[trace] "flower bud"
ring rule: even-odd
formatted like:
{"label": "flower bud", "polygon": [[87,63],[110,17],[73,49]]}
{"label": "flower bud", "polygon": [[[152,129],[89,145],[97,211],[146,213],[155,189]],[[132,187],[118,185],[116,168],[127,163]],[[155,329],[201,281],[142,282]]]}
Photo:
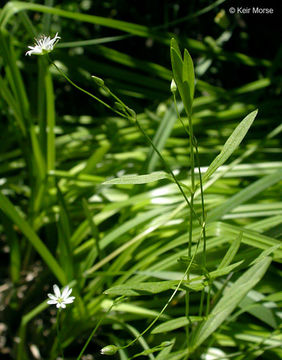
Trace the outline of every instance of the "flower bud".
{"label": "flower bud", "polygon": [[172,79],[170,87],[171,92],[174,93],[176,92],[177,88],[177,86],[174,80],[175,79]]}
{"label": "flower bud", "polygon": [[100,78],[93,75],[90,77],[92,77],[95,83],[99,86],[104,86],[104,82],[103,79]]}
{"label": "flower bud", "polygon": [[130,115],[133,119],[136,119],[136,114],[134,110],[128,107],[126,107],[126,109]]}
{"label": "flower bud", "polygon": [[224,9],[222,9],[216,16],[214,19],[215,23],[217,23],[219,26],[225,30],[230,26],[230,23],[228,18]]}
{"label": "flower bud", "polygon": [[125,108],[124,107],[121,103],[117,102],[113,103],[115,104],[115,108],[120,111],[124,112]]}
{"label": "flower bud", "polygon": [[118,351],[118,347],[114,345],[109,345],[105,346],[105,347],[101,349],[101,354],[104,355],[113,355]]}

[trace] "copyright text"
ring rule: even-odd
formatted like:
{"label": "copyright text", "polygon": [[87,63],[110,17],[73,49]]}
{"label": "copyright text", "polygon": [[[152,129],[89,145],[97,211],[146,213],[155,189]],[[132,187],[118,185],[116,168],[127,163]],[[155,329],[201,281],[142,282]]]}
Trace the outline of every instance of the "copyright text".
{"label": "copyright text", "polygon": [[229,9],[229,13],[234,14],[272,14],[274,13],[274,9],[272,8],[253,7],[230,7]]}

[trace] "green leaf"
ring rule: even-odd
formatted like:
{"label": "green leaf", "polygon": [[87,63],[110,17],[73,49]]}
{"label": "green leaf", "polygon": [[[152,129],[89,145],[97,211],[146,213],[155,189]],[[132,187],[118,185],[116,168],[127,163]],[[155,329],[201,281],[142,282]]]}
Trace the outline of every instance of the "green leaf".
{"label": "green leaf", "polygon": [[175,338],[174,338],[170,341],[171,343],[172,344],[168,346],[161,350],[159,354],[157,355],[156,360],[166,360],[168,359],[168,355],[169,355],[175,343]]}
{"label": "green leaf", "polygon": [[165,172],[161,171],[157,172],[154,172],[150,174],[142,175],[126,175],[103,182],[103,184],[144,184],[156,181],[163,179],[171,179],[171,176]]}
{"label": "green leaf", "polygon": [[61,178],[68,179],[72,181],[83,182],[87,182],[95,184],[100,184],[102,181],[103,183],[104,178],[102,177],[89,174],[80,173],[78,174],[70,174],[70,172],[61,170],[51,170],[48,174],[49,176]]}
{"label": "green leaf", "polygon": [[260,193],[267,188],[281,181],[282,177],[282,171],[279,170],[271,174],[263,177],[229,198],[228,200],[214,209],[208,214],[207,221],[210,222],[220,219],[224,215],[231,211],[233,209],[247,201],[253,197]]}
{"label": "green leaf", "polygon": [[171,60],[173,73],[173,77],[177,86],[178,90],[184,106],[186,112],[189,117],[191,114],[192,105],[191,100],[190,89],[187,81],[183,82],[183,62],[181,57],[182,56],[177,53],[174,48],[171,48]]}
{"label": "green leaf", "polygon": [[[177,114],[173,103],[172,105],[168,108],[160,122],[159,126],[157,130],[153,139],[153,143],[160,153],[161,152],[170,136],[174,126],[177,119]],[[151,148],[149,153],[147,163],[148,161],[147,171],[150,173],[154,171],[159,160],[159,156],[158,155],[154,150],[155,149]]]}
{"label": "green leaf", "polygon": [[[167,280],[169,281],[153,282],[143,282],[135,283],[133,282],[115,286],[105,291],[105,294],[112,295],[138,296],[156,294],[170,289],[174,289],[179,284],[179,280]],[[208,278],[212,279],[228,274],[232,271],[237,267],[243,263],[243,260],[240,261],[226,267],[211,272],[204,275],[195,277],[188,282],[187,280],[182,281],[181,289],[189,289],[194,291],[198,291],[202,290],[205,286],[204,281]]]}
{"label": "green leaf", "polygon": [[177,86],[180,96],[184,105],[185,110],[189,118],[192,114],[192,105],[194,97],[195,79],[194,68],[192,58],[186,48],[184,54],[184,61],[182,60],[182,56],[180,52],[179,48],[175,39],[171,39],[171,61],[173,73],[173,77]]}
{"label": "green leaf", "polygon": [[175,51],[179,56],[181,59],[181,54],[177,41],[173,38],[171,38],[171,49],[173,48]]}
{"label": "green leaf", "polygon": [[261,261],[264,258],[271,255],[273,253],[281,247],[281,244],[277,244],[275,245],[270,247],[265,250],[255,259],[253,259],[255,260],[251,263],[254,264]]}
{"label": "green leaf", "polygon": [[134,355],[132,358],[134,358],[142,356],[146,356],[155,352],[160,351],[167,347],[172,345],[174,343],[170,341],[166,341],[162,343],[161,344],[156,346],[152,348],[147,349],[140,353]]}
{"label": "green leaf", "polygon": [[104,293],[110,295],[119,295],[134,296],[147,295],[156,294],[170,289],[175,286],[179,283],[179,281],[171,280],[167,281],[157,282],[151,282],[126,284],[115,286],[105,291]]}
{"label": "green leaf", "polygon": [[58,183],[56,187],[57,189],[57,196],[59,207],[58,231],[58,237],[59,239],[58,244],[58,248],[60,256],[60,260],[62,269],[64,270],[68,281],[70,281],[73,279],[74,271],[73,259],[71,247],[70,243],[71,233],[71,222],[69,214],[65,200],[63,195],[60,190]]}
{"label": "green leaf", "polygon": [[194,98],[195,80],[195,76],[193,62],[191,57],[186,48],[184,51],[183,76],[183,82],[187,82],[189,87],[190,98],[191,106],[192,107],[193,100]]}
{"label": "green leaf", "polygon": [[196,316],[189,316],[189,319],[185,316],[181,317],[179,317],[179,318],[167,321],[166,322],[155,327],[151,333],[154,334],[155,334],[172,331],[179,328],[186,326],[193,322],[197,322],[202,321],[207,319],[206,317]]}
{"label": "green leaf", "polygon": [[[273,303],[271,304],[266,302],[264,296],[259,292],[253,290],[240,302],[239,306],[241,309],[239,312],[239,314],[246,312],[259,319],[268,325],[274,328],[277,328],[277,322],[279,315],[276,318],[275,313],[276,311],[279,312],[279,308]],[[237,312],[236,315],[237,318]]]}
{"label": "green leaf", "polygon": [[38,174],[41,181],[44,179],[45,175],[45,170],[46,166],[44,157],[43,157],[41,149],[39,144],[38,137],[36,134],[34,125],[32,125],[29,127],[31,142],[32,144],[32,148],[34,156],[35,164],[38,170]]}
{"label": "green leaf", "polygon": [[227,266],[231,263],[234,258],[236,254],[239,249],[241,241],[243,236],[242,231],[237,238],[233,241],[227,252],[221,262],[219,266],[218,265],[218,270],[223,268]]}
{"label": "green leaf", "polygon": [[224,295],[210,313],[210,317],[204,322],[197,327],[193,334],[191,344],[191,349],[194,350],[202,344],[226,319],[238,305],[240,302],[253,287],[261,280],[264,275],[270,264],[272,259],[270,257],[266,257],[261,261],[253,266],[249,269],[225,291]]}
{"label": "green leaf", "polygon": [[257,114],[258,110],[255,110],[246,116],[240,123],[233,132],[224,145],[222,150],[218,156],[214,160],[210,165],[203,177],[203,182],[207,180],[218,168],[220,166],[225,163],[225,161],[229,158],[239,145],[245,136],[253,122]]}
{"label": "green leaf", "polygon": [[[233,271],[233,270],[241,265],[244,261],[245,260],[241,260],[233,264],[220,268],[216,269],[218,270],[213,271],[208,274],[210,278],[214,278],[213,279],[221,276],[226,275]],[[193,281],[195,279],[194,277]]]}

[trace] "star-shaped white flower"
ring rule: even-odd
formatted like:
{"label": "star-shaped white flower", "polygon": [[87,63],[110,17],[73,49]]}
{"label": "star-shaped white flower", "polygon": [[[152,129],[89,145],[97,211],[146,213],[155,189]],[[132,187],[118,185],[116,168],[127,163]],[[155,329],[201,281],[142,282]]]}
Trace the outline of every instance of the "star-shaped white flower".
{"label": "star-shaped white flower", "polygon": [[57,35],[59,34],[57,32],[55,36],[52,40],[49,35],[48,37],[44,35],[43,35],[37,39],[35,39],[35,46],[28,46],[29,50],[30,48],[32,50],[27,51],[25,55],[27,55],[31,56],[32,54],[37,55],[43,55],[48,53],[52,51],[54,47],[59,40],[61,38]]}
{"label": "star-shaped white flower", "polygon": [[69,297],[70,293],[71,295],[72,289],[67,286],[62,290],[62,294],[58,286],[56,285],[57,284],[53,285],[54,294],[50,294],[49,292],[48,297],[51,299],[46,302],[49,304],[56,304],[57,309],[58,308],[66,308],[66,304],[69,304],[73,302],[75,298],[74,296]]}

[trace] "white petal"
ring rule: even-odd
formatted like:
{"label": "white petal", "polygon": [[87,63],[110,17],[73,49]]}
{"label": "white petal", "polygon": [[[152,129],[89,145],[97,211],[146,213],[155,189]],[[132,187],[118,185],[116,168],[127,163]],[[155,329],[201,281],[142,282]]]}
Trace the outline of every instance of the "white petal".
{"label": "white petal", "polygon": [[48,300],[47,303],[50,304],[57,304],[57,300]]}
{"label": "white petal", "polygon": [[63,303],[61,303],[61,307],[64,308],[66,308],[66,305]]}
{"label": "white petal", "polygon": [[57,40],[61,39],[58,35],[58,33],[56,33],[55,37],[51,40],[50,41],[53,45]]}
{"label": "white petal", "polygon": [[67,296],[68,291],[69,293],[69,286],[67,286],[63,289],[62,294],[62,298],[68,297]]}
{"label": "white petal", "polygon": [[69,304],[73,302],[75,298],[76,297],[70,297],[64,300],[64,302],[65,304]]}
{"label": "white petal", "polygon": [[67,298],[68,298],[72,291],[72,288],[70,288],[66,296],[64,297]]}
{"label": "white petal", "polygon": [[54,295],[49,293],[48,296],[49,298],[53,300],[57,300],[57,297]]}
{"label": "white petal", "polygon": [[55,284],[54,286],[53,284],[53,289],[55,294],[57,298],[61,297],[61,293],[59,287]]}
{"label": "white petal", "polygon": [[42,49],[40,48],[34,48],[32,51],[33,53],[38,54],[42,53]]}
{"label": "white petal", "polygon": [[61,304],[59,303],[57,303],[56,307],[59,308],[61,307]]}
{"label": "white petal", "polygon": [[38,55],[42,54],[42,50],[37,47],[34,47],[33,49],[25,53],[27,54],[24,55],[28,55],[31,56],[32,54],[37,55]]}

